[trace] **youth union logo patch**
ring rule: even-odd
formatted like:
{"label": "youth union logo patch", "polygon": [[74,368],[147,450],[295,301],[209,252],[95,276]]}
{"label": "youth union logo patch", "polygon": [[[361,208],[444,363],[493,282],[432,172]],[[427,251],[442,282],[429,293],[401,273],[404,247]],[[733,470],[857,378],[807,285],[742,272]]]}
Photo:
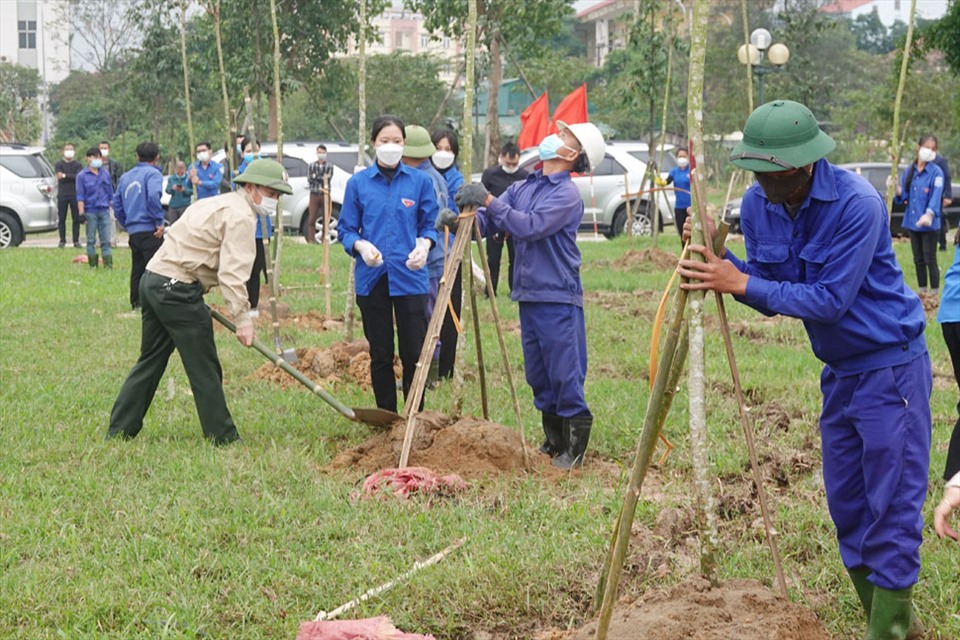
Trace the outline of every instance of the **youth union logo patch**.
{"label": "youth union logo patch", "polygon": [[401,201],[405,206],[405,207],[409,208],[415,204],[415,201],[410,199],[404,198],[402,198]]}

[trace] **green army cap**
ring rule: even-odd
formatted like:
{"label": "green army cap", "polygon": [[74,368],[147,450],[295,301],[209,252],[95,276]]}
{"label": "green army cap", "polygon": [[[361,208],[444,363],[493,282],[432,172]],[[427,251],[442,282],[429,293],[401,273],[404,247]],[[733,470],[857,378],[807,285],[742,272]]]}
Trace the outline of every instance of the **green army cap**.
{"label": "green army cap", "polygon": [[405,141],[404,145],[403,156],[408,158],[421,159],[429,158],[435,153],[436,149],[431,140],[429,132],[423,127],[418,125],[407,125],[405,128]]}
{"label": "green army cap", "polygon": [[234,178],[234,182],[242,184],[247,183],[268,187],[287,195],[293,194],[293,190],[288,181],[287,172],[279,162],[269,159],[258,159],[250,163],[242,174]]}
{"label": "green army cap", "polygon": [[821,130],[812,112],[803,104],[787,100],[778,100],[763,105],[754,110],[747,120],[743,130],[743,138],[734,148],[729,159],[737,166],[751,172],[776,172],[807,165],[821,159],[834,149],[836,145],[833,139]]}

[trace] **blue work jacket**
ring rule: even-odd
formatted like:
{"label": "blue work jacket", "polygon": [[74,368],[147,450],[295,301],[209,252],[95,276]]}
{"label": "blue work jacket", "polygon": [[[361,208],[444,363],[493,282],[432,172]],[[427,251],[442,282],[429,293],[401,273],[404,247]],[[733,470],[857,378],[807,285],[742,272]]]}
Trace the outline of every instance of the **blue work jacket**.
{"label": "blue work jacket", "polygon": [[850,171],[838,168],[821,159],[815,164],[811,190],[793,219],[781,204],[769,203],[758,183],[749,187],[741,204],[741,223],[748,259],[744,263],[728,249],[725,256],[749,277],[745,295],[736,298],[767,315],[782,314],[802,319],[816,356],[840,377],[903,364],[926,352],[924,336],[925,315],[919,298],[906,285],[892,247],[885,203],[870,182]]}
{"label": "blue work jacket", "polygon": [[[918,171],[916,162],[901,175],[901,186],[902,194],[896,197],[895,202],[907,202],[902,224],[903,228],[913,231],[924,232],[939,231],[941,224],[941,207],[944,189],[943,171],[934,162],[928,162],[922,171]],[[917,220],[927,212],[931,212],[934,220],[930,226],[922,227],[917,225]],[[909,193],[907,192],[906,180],[913,173]]]}
{"label": "blue work jacket", "polygon": [[[444,269],[445,256],[448,256],[455,240],[455,235],[442,229],[438,231],[439,240],[430,252],[428,259],[428,267],[431,278],[438,278],[442,276]],[[454,166],[450,166],[444,173],[434,168],[441,178],[445,195],[446,203],[438,205],[441,209],[445,207],[459,214],[459,210],[454,200],[457,191],[464,182],[463,174]],[[446,254],[444,250],[444,240],[445,236],[447,240]]]}
{"label": "blue work jacket", "polygon": [[85,167],[77,176],[76,181],[77,202],[84,202],[84,211],[92,213],[108,211],[113,191],[112,181],[109,172],[101,167],[96,175],[89,167]]}
{"label": "blue work jacket", "polygon": [[675,195],[675,209],[685,209],[691,207],[690,180],[690,170],[689,165],[685,168],[675,167],[669,171],[668,184],[671,182],[676,186]]}
{"label": "blue work jacket", "polygon": [[[168,206],[173,209],[182,209],[187,207],[191,204],[193,191],[193,185],[190,181],[186,173],[182,176],[175,174],[170,175],[167,182],[166,192],[171,196]],[[183,191],[173,190],[175,186],[183,187]]]}
{"label": "blue work jacket", "polygon": [[161,204],[161,198],[163,187],[163,179],[161,171],[157,166],[142,162],[122,175],[112,199],[112,203],[116,219],[130,234],[150,231],[152,233],[164,225],[164,214]]}
{"label": "blue work jacket", "polygon": [[220,188],[224,173],[223,166],[216,161],[210,160],[205,169],[199,161],[195,161],[191,167],[197,169],[197,176],[200,181],[200,185],[196,185],[197,200],[220,195]]}
{"label": "blue work jacket", "polygon": [[[428,269],[412,270],[405,265],[418,237],[427,238],[435,245],[439,238],[435,226],[438,209],[434,187],[429,177],[424,173],[400,163],[390,185],[376,163],[348,179],[337,228],[339,239],[348,255],[356,257],[356,295],[368,295],[382,276],[388,273],[390,296],[427,294],[429,289]],[[361,239],[371,242],[382,253],[383,265],[369,268],[353,249],[355,242]]]}
{"label": "blue work jacket", "polygon": [[937,317],[938,323],[960,323],[960,246],[955,246],[953,262],[944,275],[944,284]]}
{"label": "blue work jacket", "polygon": [[518,302],[544,302],[583,305],[583,293],[580,275],[581,256],[576,243],[576,235],[583,216],[584,208],[579,191],[566,171],[544,176],[541,169],[510,186],[500,197],[493,200],[487,208],[477,210],[483,236],[489,236],[491,225],[494,229],[512,234],[515,245],[514,274],[511,299]]}

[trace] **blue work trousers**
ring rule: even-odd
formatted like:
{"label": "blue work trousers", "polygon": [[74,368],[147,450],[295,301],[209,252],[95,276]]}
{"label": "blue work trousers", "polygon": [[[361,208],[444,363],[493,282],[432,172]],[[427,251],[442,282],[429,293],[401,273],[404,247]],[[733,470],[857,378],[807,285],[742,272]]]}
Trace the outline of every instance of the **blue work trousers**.
{"label": "blue work trousers", "polygon": [[104,257],[112,256],[110,240],[111,240],[111,215],[108,209],[104,211],[86,211],[84,215],[86,219],[86,250],[88,255],[96,255],[96,250],[97,234],[99,233],[100,246]]}
{"label": "blue work trousers", "polygon": [[584,383],[587,371],[587,354],[583,308],[572,304],[552,303],[520,302],[519,310],[526,380],[533,390],[535,407],[542,412],[554,414],[566,418],[591,415],[584,396]]}
{"label": "blue work trousers", "polygon": [[930,406],[932,376],[929,355],[925,354],[905,364],[840,378],[827,366],[821,376],[823,407],[820,423],[823,457],[823,473],[829,510],[836,527],[842,561],[847,569],[867,569],[871,571],[870,581],[884,589],[901,590],[916,584],[919,572],[923,522],[922,508],[927,493],[932,426]]}

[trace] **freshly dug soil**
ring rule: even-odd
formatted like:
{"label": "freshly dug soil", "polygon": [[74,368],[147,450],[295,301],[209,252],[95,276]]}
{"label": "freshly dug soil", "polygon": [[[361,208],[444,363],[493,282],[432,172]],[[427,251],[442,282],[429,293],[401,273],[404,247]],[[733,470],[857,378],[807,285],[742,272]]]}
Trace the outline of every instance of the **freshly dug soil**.
{"label": "freshly dug soil", "polygon": [[[299,361],[294,366],[309,378],[322,385],[328,386],[344,381],[350,382],[368,390],[370,386],[370,367],[369,344],[364,340],[349,342],[337,342],[324,349],[303,348],[295,350]],[[255,379],[271,381],[286,387],[299,384],[294,378],[273,364],[267,362],[251,374]],[[395,356],[394,363],[395,378],[400,379],[402,368],[399,358]]]}
{"label": "freshly dug soil", "polygon": [[[488,475],[529,472],[557,478],[565,477],[569,472],[553,468],[548,457],[537,452],[536,447],[540,443],[527,442],[529,468],[525,467],[522,444],[516,429],[473,417],[465,417],[455,420],[434,410],[419,413],[408,465],[426,467],[438,473],[455,473],[468,480]],[[337,470],[355,470],[367,474],[383,469],[397,467],[402,449],[406,426],[405,421],[397,421],[389,431],[374,434],[360,445],[342,452],[330,463],[329,468]],[[591,458],[588,451],[586,466],[587,472],[614,473],[615,465]]]}
{"label": "freshly dug soil", "polygon": [[[831,640],[829,636],[813,612],[781,597],[756,581],[732,580],[713,589],[703,578],[693,578],[665,591],[652,593],[636,603],[615,607],[607,636],[612,640],[751,640]],[[597,622],[592,622],[574,632],[547,632],[538,636],[538,640],[593,640]]]}
{"label": "freshly dug soil", "polygon": [[670,271],[676,268],[679,258],[677,254],[657,248],[649,248],[641,251],[629,250],[621,257],[610,264],[615,267],[624,270],[630,270],[637,269],[643,271]]}

